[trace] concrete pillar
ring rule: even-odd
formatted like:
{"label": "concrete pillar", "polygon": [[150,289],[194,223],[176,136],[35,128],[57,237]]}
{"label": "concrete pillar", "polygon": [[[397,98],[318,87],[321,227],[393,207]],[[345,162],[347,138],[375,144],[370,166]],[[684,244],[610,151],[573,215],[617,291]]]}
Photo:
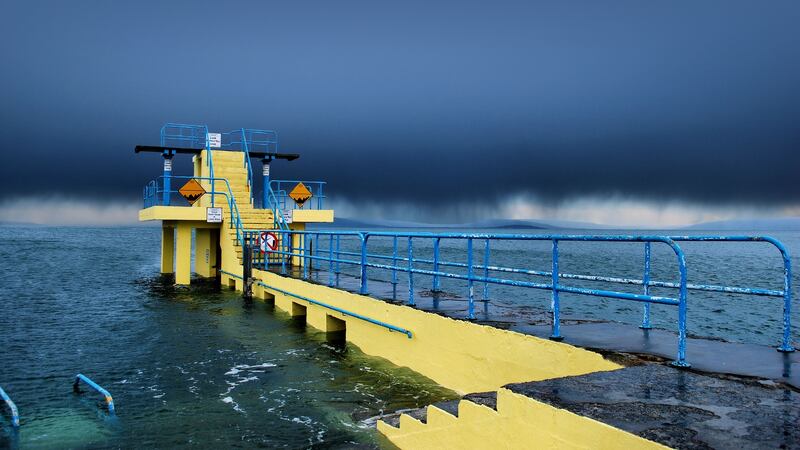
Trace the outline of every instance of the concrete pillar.
{"label": "concrete pillar", "polygon": [[202,229],[198,228],[195,232],[195,271],[199,276],[209,278],[216,277],[216,268],[214,267],[216,263],[217,241],[219,235],[212,229]]}
{"label": "concrete pillar", "polygon": [[191,225],[184,223],[177,224],[176,263],[176,270],[175,283],[178,285],[189,285],[191,277],[191,249],[192,237],[191,233],[192,229]]}
{"label": "concrete pillar", "polygon": [[162,229],[161,252],[161,274],[169,274],[174,273],[174,267],[173,263],[174,255],[174,228],[165,226]]}
{"label": "concrete pillar", "polygon": [[[302,256],[305,242],[305,235],[297,234],[292,234],[292,253]],[[291,265],[295,267],[302,267],[304,259],[300,256],[292,256],[291,261]],[[290,230],[305,231],[305,224],[301,223],[295,224],[294,223],[290,225]]]}

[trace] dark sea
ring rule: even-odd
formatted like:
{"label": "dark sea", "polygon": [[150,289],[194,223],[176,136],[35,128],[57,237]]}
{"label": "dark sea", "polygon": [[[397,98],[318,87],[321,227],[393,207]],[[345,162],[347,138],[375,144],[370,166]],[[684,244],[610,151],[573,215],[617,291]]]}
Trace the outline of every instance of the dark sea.
{"label": "dark sea", "polygon": [[[457,396],[422,376],[381,359],[365,355],[357,348],[305,326],[260,301],[247,306],[238,294],[201,281],[188,288],[173,288],[170,280],[159,275],[160,229],[156,227],[102,228],[0,226],[0,299],[4,308],[0,320],[0,384],[19,407],[22,425],[16,433],[9,428],[8,414],[3,413],[0,445],[23,448],[190,447],[340,448],[385,445],[368,419],[385,412],[417,407]],[[692,335],[776,346],[781,333],[782,299],[694,291],[689,298],[689,330]],[[684,243],[691,282],[781,289],[783,269],[778,251],[765,244]],[[599,244],[562,243],[561,272],[641,277],[642,244]],[[641,320],[640,303],[573,295],[562,295],[564,317],[611,320],[638,325]],[[550,270],[550,248],[547,242],[524,244],[505,242],[491,248],[492,264]],[[490,285],[489,298],[508,306],[548,309],[548,292]],[[87,375],[110,391],[116,403],[117,416],[108,416],[95,393],[73,394],[71,385],[77,372]],[[667,248],[653,246],[653,279],[675,281],[674,257]],[[674,330],[675,307],[653,306],[653,326]],[[759,232],[781,239],[795,256],[800,254],[800,232]],[[442,244],[443,259],[463,258],[461,243]],[[463,292],[463,283],[444,279],[444,290]],[[414,244],[417,258],[432,252],[429,243]],[[795,302],[793,338],[797,346],[799,305]],[[415,279],[417,289],[430,289],[430,277]],[[374,251],[388,252],[387,242],[375,241]],[[377,280],[386,279],[387,273],[371,273]],[[484,293],[480,284],[476,286],[477,299]],[[653,293],[675,295],[668,288]],[[641,287],[627,287],[630,292],[641,292]]]}

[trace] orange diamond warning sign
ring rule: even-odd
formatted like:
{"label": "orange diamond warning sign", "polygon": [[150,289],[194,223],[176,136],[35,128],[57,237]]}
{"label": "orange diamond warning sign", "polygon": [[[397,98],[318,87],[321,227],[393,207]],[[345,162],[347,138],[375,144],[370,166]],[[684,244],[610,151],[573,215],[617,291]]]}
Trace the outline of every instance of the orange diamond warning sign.
{"label": "orange diamond warning sign", "polygon": [[179,193],[192,205],[206,193],[205,189],[201,185],[196,179],[191,179],[179,189]]}
{"label": "orange diamond warning sign", "polygon": [[289,197],[293,199],[299,207],[303,208],[302,207],[306,201],[310,199],[312,195],[311,191],[301,182],[295,186],[289,194]]}

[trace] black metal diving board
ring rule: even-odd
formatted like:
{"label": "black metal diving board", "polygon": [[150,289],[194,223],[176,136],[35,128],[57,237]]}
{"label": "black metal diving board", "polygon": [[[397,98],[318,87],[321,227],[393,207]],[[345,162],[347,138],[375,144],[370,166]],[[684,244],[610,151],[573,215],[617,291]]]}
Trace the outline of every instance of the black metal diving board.
{"label": "black metal diving board", "polygon": [[[175,147],[140,145],[135,145],[135,153],[146,152],[153,152],[162,154],[167,151],[170,151],[176,154],[198,154],[205,149],[195,148]],[[274,159],[282,159],[291,161],[299,158],[300,154],[286,153],[275,153],[259,151],[248,151],[248,154],[252,157],[263,158],[268,157]]]}

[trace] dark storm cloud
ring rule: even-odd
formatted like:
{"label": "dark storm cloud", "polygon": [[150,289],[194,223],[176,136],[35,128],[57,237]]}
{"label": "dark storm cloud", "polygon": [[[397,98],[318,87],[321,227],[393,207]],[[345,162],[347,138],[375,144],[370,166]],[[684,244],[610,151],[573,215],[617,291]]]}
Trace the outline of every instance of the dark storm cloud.
{"label": "dark storm cloud", "polygon": [[[465,200],[490,203],[511,193],[528,193],[550,203],[582,196],[613,194],[648,199],[732,205],[785,205],[800,202],[797,186],[800,102],[800,49],[796,24],[800,9],[796,2],[673,2],[658,4],[630,1],[605,2],[425,3],[380,4],[373,2],[305,3],[263,3],[138,2],[126,5],[105,2],[4,4],[0,43],[4,65],[0,73],[0,123],[4,198],[35,194],[123,198],[137,197],[143,184],[160,173],[157,155],[133,155],[134,144],[156,144],[162,122],[207,123],[212,131],[245,127],[277,129],[284,150],[302,153],[299,162],[274,164],[274,177],[328,180],[331,193],[353,199],[377,198],[434,206],[444,201]],[[189,172],[187,158],[177,168]]]}

